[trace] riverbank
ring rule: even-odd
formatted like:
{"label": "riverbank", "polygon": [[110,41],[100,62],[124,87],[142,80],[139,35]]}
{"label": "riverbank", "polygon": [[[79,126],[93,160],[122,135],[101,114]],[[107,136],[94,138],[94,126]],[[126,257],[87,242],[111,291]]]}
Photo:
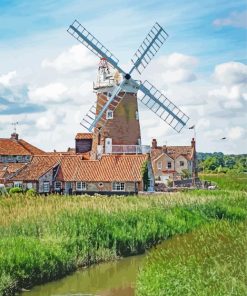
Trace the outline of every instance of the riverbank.
{"label": "riverbank", "polygon": [[94,263],[115,259],[120,257],[143,253],[152,246],[176,234],[186,233],[199,226],[212,220],[222,218],[232,220],[243,220],[246,216],[246,197],[238,192],[225,193],[227,192],[215,193],[217,192],[188,193],[168,194],[159,196],[131,197],[67,197],[63,196],[35,197],[29,197],[20,195],[0,200],[0,295],[10,295],[21,288],[29,288],[33,285],[59,278],[73,271],[82,266],[88,266]]}
{"label": "riverbank", "polygon": [[184,295],[195,295],[206,296],[210,295],[219,296],[229,296],[234,295],[243,296],[247,295],[246,269],[247,255],[246,244],[247,246],[247,236],[246,232],[247,226],[247,220],[241,222],[220,220],[208,225],[204,225],[200,229],[185,235],[177,236],[163,244],[163,248],[157,248],[155,252],[151,252],[140,272],[138,277],[136,291],[137,296],[147,296],[167,295],[171,296]]}

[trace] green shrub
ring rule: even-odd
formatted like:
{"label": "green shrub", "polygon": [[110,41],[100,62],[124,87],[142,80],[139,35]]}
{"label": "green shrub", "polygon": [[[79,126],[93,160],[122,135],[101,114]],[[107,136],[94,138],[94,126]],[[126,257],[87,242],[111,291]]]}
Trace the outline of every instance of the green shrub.
{"label": "green shrub", "polygon": [[9,192],[10,194],[21,193],[23,192],[23,189],[19,187],[14,187],[10,188]]}

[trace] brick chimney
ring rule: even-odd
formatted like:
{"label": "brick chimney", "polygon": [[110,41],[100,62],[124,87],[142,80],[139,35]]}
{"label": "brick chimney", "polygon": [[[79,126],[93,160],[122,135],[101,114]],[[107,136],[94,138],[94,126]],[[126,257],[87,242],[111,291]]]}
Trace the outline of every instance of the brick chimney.
{"label": "brick chimney", "polygon": [[14,133],[11,134],[11,139],[14,140],[18,140],[19,135],[18,134],[14,132]]}
{"label": "brick chimney", "polygon": [[152,149],[156,149],[157,147],[157,140],[156,139],[152,139]]}

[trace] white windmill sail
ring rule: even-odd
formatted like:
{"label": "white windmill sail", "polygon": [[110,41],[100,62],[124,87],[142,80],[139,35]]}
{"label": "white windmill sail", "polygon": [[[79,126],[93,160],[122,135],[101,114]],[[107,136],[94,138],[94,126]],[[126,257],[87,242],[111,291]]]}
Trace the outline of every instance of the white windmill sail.
{"label": "white windmill sail", "polygon": [[158,116],[172,127],[175,131],[180,132],[187,123],[190,118],[186,115],[149,82],[139,83],[131,77],[131,73],[136,69],[140,74],[149,63],[168,37],[168,35],[162,27],[157,22],[152,28],[132,59],[134,65],[129,72],[123,71],[118,64],[119,60],[101,43],[77,21],[74,21],[68,30],[71,35],[88,48],[96,55],[101,58],[106,58],[111,65],[123,75],[123,79],[120,84],[116,84],[111,91],[111,95],[109,92],[102,100],[102,104],[96,103],[91,107],[89,111],[85,116],[81,124],[90,132],[97,126],[101,128],[107,123],[106,115],[106,111],[108,108],[114,111],[125,95],[124,89],[125,85],[130,85],[141,92],[140,101],[156,114]]}

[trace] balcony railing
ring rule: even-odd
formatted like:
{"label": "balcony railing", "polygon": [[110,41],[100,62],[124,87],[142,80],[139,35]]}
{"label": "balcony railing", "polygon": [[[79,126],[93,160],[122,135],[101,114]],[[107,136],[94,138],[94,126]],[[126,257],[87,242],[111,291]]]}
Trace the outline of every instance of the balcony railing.
{"label": "balcony railing", "polygon": [[143,154],[150,153],[151,149],[150,146],[146,145],[114,145],[107,147],[106,146],[104,150],[101,145],[98,145],[98,153],[105,154]]}

